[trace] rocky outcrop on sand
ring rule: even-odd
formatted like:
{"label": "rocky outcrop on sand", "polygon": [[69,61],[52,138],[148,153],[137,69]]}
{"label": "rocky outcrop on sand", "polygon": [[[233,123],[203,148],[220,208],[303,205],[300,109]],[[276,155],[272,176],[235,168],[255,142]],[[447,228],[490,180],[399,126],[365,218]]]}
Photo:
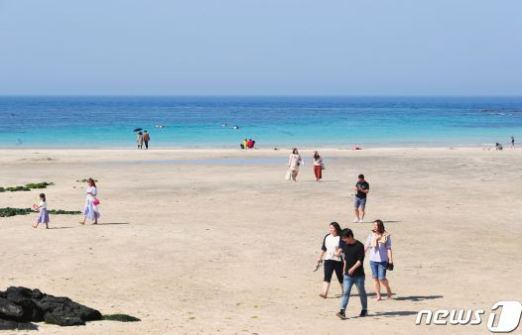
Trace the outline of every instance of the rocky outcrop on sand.
{"label": "rocky outcrop on sand", "polygon": [[0,291],[0,329],[36,329],[36,325],[30,323],[44,321],[50,324],[55,324],[61,326],[71,326],[84,325],[89,321],[103,320],[102,314],[97,310],[77,303],[66,297],[57,297],[43,293],[37,289],[32,290],[24,287],[10,287],[5,291]]}

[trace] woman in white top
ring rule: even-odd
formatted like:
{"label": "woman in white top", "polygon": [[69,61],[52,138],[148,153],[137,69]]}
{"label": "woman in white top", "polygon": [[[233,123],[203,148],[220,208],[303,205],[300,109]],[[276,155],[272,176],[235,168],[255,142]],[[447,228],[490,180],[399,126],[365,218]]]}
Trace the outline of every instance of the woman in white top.
{"label": "woman in white top", "polygon": [[93,221],[93,224],[97,224],[98,220],[101,215],[97,207],[100,204],[96,197],[97,195],[97,190],[95,182],[91,177],[87,181],[88,187],[86,191],[87,195],[86,200],[83,211],[84,219],[78,223],[84,225],[87,218],[91,221]]}
{"label": "woman in white top", "polygon": [[332,222],[329,226],[330,233],[324,237],[320,255],[318,260],[318,264],[324,261],[324,272],[323,291],[319,296],[325,299],[327,298],[331,280],[334,270],[341,287],[341,293],[343,290],[343,264],[341,256],[338,256],[338,251],[340,247],[341,239],[340,240],[341,230],[340,225],[336,222]]}
{"label": "woman in white top", "polygon": [[300,165],[304,165],[304,161],[303,160],[299,154],[297,148],[294,148],[291,155],[290,154],[288,165],[291,172],[291,174],[292,180],[296,181],[297,176],[299,172],[299,169]]}
{"label": "woman in white top", "polygon": [[316,179],[317,183],[318,182],[322,179],[322,170],[324,170],[324,165],[323,161],[321,157],[318,153],[318,151],[315,151],[314,154],[313,159],[314,157],[314,172]]}
{"label": "woman in white top", "polygon": [[380,283],[386,288],[388,300],[392,297],[392,292],[388,280],[386,276],[387,270],[393,270],[393,257],[390,234],[386,232],[384,225],[382,220],[375,220],[372,232],[367,238],[365,247],[365,251],[369,250],[370,258],[370,265],[377,295],[377,301],[382,300],[380,290],[381,288]]}
{"label": "woman in white top", "polygon": [[35,223],[36,224],[31,227],[36,228],[38,228],[38,225],[41,223],[45,224],[46,229],[50,228],[49,227],[49,220],[50,222],[49,215],[47,210],[47,206],[46,197],[44,193],[39,194],[40,199],[40,203],[38,205],[34,204],[32,208],[39,211],[39,215]]}

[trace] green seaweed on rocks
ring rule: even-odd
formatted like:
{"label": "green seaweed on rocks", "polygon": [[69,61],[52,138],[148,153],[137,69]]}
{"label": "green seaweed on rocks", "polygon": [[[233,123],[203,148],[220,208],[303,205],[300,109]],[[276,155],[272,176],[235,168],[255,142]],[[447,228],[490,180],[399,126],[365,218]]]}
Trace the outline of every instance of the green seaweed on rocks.
{"label": "green seaweed on rocks", "polygon": [[[0,217],[9,217],[19,215],[27,215],[36,212],[30,208],[13,208],[7,207],[5,208],[0,208]],[[81,212],[80,211],[76,211],[54,210],[49,210],[48,213],[50,214],[59,215],[63,214],[68,215],[74,215],[81,214]]]}
{"label": "green seaweed on rocks", "polygon": [[35,212],[30,208],[13,208],[7,207],[5,208],[0,208],[0,217],[9,217],[17,215],[25,215]]}
{"label": "green seaweed on rocks", "polygon": [[103,315],[103,320],[115,321],[124,322],[137,322],[141,321],[140,319],[129,315],[123,314],[113,314],[109,315]]}
{"label": "green seaweed on rocks", "polygon": [[[78,182],[83,182],[84,183],[88,181],[88,179],[83,179],[81,180],[75,180]],[[97,183],[99,181],[95,179],[94,181]]]}
{"label": "green seaweed on rocks", "polygon": [[5,191],[12,192],[25,191],[29,191],[33,189],[43,189],[48,187],[46,186],[54,185],[54,183],[50,182],[42,182],[40,183],[31,183],[27,184],[24,186],[18,186],[0,187],[0,192],[7,192]]}

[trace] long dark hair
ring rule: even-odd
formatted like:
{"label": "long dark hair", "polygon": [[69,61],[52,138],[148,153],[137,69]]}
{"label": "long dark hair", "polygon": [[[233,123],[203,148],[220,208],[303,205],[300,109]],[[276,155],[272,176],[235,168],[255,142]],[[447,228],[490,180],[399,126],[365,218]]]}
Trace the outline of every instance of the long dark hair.
{"label": "long dark hair", "polygon": [[90,183],[88,184],[92,184],[90,185],[96,188],[96,186],[95,182],[93,178],[89,178],[87,181]]}
{"label": "long dark hair", "polygon": [[334,222],[332,222],[331,221],[330,226],[334,227],[335,231],[336,229],[337,236],[341,236],[342,230],[339,224],[340,223]]}
{"label": "long dark hair", "polygon": [[314,153],[313,159],[314,158],[316,160],[320,158],[320,156],[316,150]]}
{"label": "long dark hair", "polygon": [[40,196],[39,194],[40,199],[44,202],[46,202],[46,195],[44,193],[40,193]]}
{"label": "long dark hair", "polygon": [[382,234],[386,232],[384,225],[382,220],[378,219],[373,222],[377,224],[377,231],[374,232],[381,234]]}
{"label": "long dark hair", "polygon": [[293,149],[292,153],[295,154],[299,154],[298,151],[298,149],[297,148],[293,148]]}

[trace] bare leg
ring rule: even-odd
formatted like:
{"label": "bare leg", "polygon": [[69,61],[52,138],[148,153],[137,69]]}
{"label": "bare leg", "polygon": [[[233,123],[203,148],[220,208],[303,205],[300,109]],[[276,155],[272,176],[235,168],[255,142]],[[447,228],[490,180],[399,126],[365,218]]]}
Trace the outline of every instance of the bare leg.
{"label": "bare leg", "polygon": [[323,290],[321,294],[320,295],[321,297],[325,299],[327,298],[330,285],[330,283],[325,281],[323,283]]}
{"label": "bare leg", "polygon": [[[360,219],[359,212],[358,208],[355,208],[354,213],[355,211],[355,216],[357,221]],[[356,222],[355,220],[354,222]]]}
{"label": "bare leg", "polygon": [[392,296],[391,288],[390,287],[389,283],[387,279],[386,279],[379,281],[385,286],[387,293],[387,297],[389,300]]}
{"label": "bare leg", "polygon": [[382,300],[380,290],[380,283],[378,278],[374,278],[375,289],[376,291],[377,297],[377,301],[378,301]]}
{"label": "bare leg", "polygon": [[298,171],[292,171],[292,178],[295,182],[298,174]]}
{"label": "bare leg", "polygon": [[361,216],[360,217],[360,221],[363,221],[365,214],[365,210],[363,209],[360,210]]}
{"label": "bare leg", "polygon": [[36,224],[31,226],[34,228],[38,228],[39,223],[37,222],[34,223]]}
{"label": "bare leg", "polygon": [[84,215],[83,221],[78,222],[83,225],[85,224],[86,218]]}

